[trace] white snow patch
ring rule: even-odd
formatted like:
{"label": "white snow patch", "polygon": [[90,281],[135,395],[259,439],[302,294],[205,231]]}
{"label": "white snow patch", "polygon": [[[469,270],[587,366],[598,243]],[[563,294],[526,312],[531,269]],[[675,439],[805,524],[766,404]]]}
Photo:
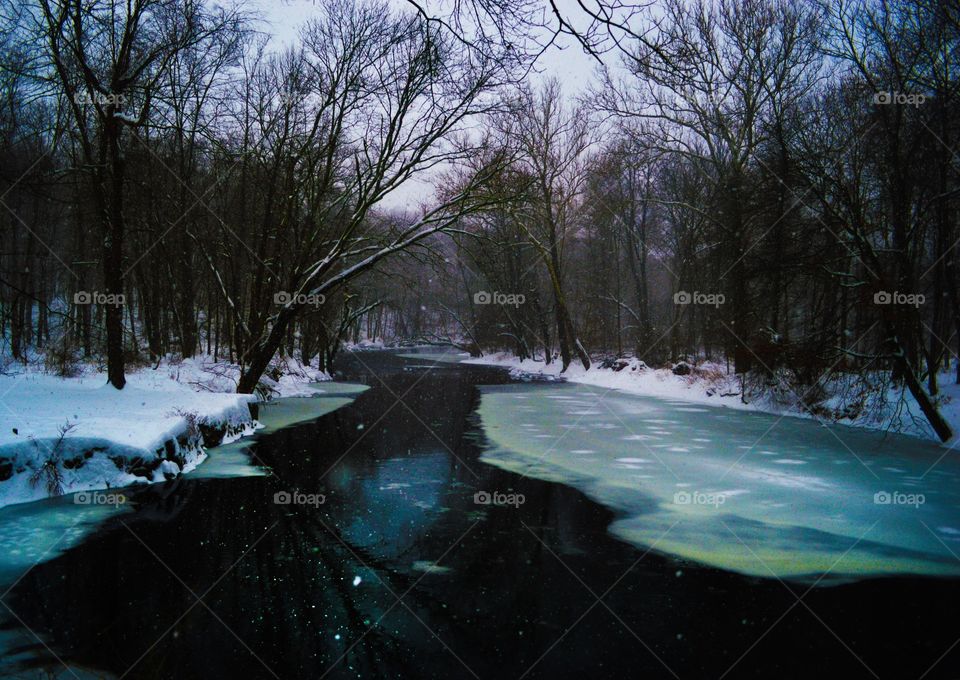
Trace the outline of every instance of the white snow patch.
{"label": "white snow patch", "polygon": [[[203,356],[192,359],[161,363],[155,368],[145,368],[128,373],[126,386],[119,391],[107,383],[106,376],[87,367],[78,378],[62,378],[38,372],[35,367],[10,364],[11,372],[0,377],[0,506],[36,500],[61,493],[120,487],[136,483],[160,482],[196,468],[206,457],[201,434],[205,431],[223,432],[222,444],[252,433],[260,425],[252,418],[249,405],[261,397],[235,393],[240,367]],[[268,396],[314,396],[324,391],[311,383],[329,380],[326,374],[288,359],[274,361],[264,380],[259,393]]]}

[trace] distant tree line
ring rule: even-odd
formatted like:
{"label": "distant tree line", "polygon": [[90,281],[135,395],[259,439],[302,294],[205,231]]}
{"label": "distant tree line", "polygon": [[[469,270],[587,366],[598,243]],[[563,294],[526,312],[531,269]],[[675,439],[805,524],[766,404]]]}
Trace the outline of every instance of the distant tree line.
{"label": "distant tree line", "polygon": [[[495,210],[466,219],[457,241],[461,260],[446,275],[462,285],[458,298],[447,297],[445,321],[480,348],[508,349],[521,356],[588,364],[587,355],[634,355],[652,364],[706,359],[724,363],[758,388],[785,390],[812,404],[822,398],[824,382],[838,376],[879,377],[909,390],[941,438],[952,434],[936,408],[939,374],[949,369],[960,348],[960,308],[958,304],[958,62],[960,11],[955,4],[917,0],[886,2],[835,0],[820,2],[664,0],[633,20],[633,31],[617,44],[617,66],[598,70],[598,84],[573,104],[554,80],[521,88],[487,119],[490,130],[512,161],[499,180],[506,200]],[[523,294],[523,305],[475,304],[472,297],[480,289]],[[873,381],[874,393],[887,388]]]}

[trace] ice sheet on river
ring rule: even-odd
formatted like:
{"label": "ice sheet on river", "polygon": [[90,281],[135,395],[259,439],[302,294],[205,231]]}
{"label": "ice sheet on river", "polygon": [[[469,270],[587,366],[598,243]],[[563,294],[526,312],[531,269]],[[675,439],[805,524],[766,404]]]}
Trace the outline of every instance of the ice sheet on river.
{"label": "ice sheet on river", "polygon": [[824,583],[837,579],[891,574],[960,575],[960,468],[956,453],[919,439],[820,424],[815,421],[700,406],[573,385],[525,385],[483,386],[479,412],[489,445],[481,460],[525,475],[573,485],[620,514],[610,531],[630,543],[701,563],[756,576],[809,580],[825,574]]}
{"label": "ice sheet on river", "polygon": [[[77,504],[73,494],[0,508],[0,592],[5,591],[37,564],[52,559],[81,542],[111,517],[133,512],[132,503],[125,500],[122,504]],[[328,382],[317,385],[312,391],[316,396],[280,399],[261,405],[259,419],[264,427],[259,430],[261,436],[294,424],[320,417],[348,404],[368,387],[364,385]],[[255,443],[248,438],[211,449],[205,463],[186,475],[187,479],[210,478],[226,479],[270,474],[246,451]],[[8,671],[18,663],[30,664],[29,648],[23,645],[24,632],[12,627],[3,630],[0,624],[0,677],[7,677]],[[72,664],[67,669],[70,675],[80,678],[107,677],[102,672],[90,673]],[[124,494],[131,493],[129,489],[113,489],[108,491]],[[7,610],[0,608],[0,622],[8,616]]]}
{"label": "ice sheet on river", "polygon": [[[12,582],[22,573],[37,563],[55,557],[81,541],[111,515],[132,512],[131,503],[117,505],[77,504],[73,494],[64,496],[0,508],[0,588]],[[331,382],[318,385],[318,396],[281,399],[262,405],[259,420],[265,426],[259,430],[260,436],[300,422],[320,417],[352,402],[354,398],[368,388],[364,385]],[[187,479],[258,476],[268,474],[246,450],[255,443],[249,438],[210,449],[208,457],[204,463],[186,475]],[[133,493],[126,489],[105,490],[124,494]]]}
{"label": "ice sheet on river", "polygon": [[[258,419],[263,427],[258,431],[261,435],[270,433],[301,422],[318,418],[349,404],[360,394],[370,388],[365,385],[349,383],[328,382],[313,385],[316,396],[308,397],[283,398],[261,404]],[[262,476],[269,473],[254,460],[248,451],[255,443],[249,439],[241,440],[212,449],[206,462],[190,473],[191,478],[226,478],[248,476]]]}

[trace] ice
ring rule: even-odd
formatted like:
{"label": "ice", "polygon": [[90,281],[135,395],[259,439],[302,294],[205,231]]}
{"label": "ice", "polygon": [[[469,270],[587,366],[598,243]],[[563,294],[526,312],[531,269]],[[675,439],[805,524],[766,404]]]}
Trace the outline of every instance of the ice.
{"label": "ice", "polygon": [[426,572],[430,574],[441,575],[447,574],[451,572],[450,567],[441,566],[425,560],[416,560],[410,567],[415,571]]}
{"label": "ice", "polygon": [[[610,531],[632,544],[709,565],[756,576],[811,580],[824,573],[827,581],[895,574],[960,575],[960,562],[947,546],[960,537],[960,463],[935,443],[918,439],[794,418],[708,407],[690,413],[665,400],[617,392],[606,393],[597,414],[582,419],[590,428],[565,428],[571,420],[565,401],[544,396],[588,397],[590,392],[575,384],[526,384],[483,387],[479,413],[489,445],[481,460],[506,469],[574,486],[619,513]],[[531,422],[531,414],[518,415],[508,404],[516,394],[529,395],[538,404],[537,428],[543,432],[566,432],[562,449],[529,435],[520,422]],[[597,437],[597,426],[658,433],[663,442],[652,445],[647,436]],[[627,466],[643,468],[643,476],[624,473]],[[694,451],[691,441],[700,441],[704,447]],[[661,427],[669,420],[670,433]]]}
{"label": "ice", "polygon": [[4,590],[32,566],[55,557],[78,543],[108,517],[130,512],[131,504],[75,504],[73,494],[30,503],[11,505],[0,509],[0,585]]}
{"label": "ice", "polygon": [[[33,565],[53,558],[78,543],[109,517],[133,511],[133,504],[128,500],[122,504],[79,504],[74,493],[63,496],[0,508],[0,588],[12,583]],[[261,408],[260,419],[265,427],[259,432],[267,432],[280,429],[296,422],[319,417],[351,402],[352,398],[336,396],[278,399],[266,408]],[[207,461],[187,474],[188,478],[217,478],[262,475],[268,474],[246,451],[253,443],[250,439],[244,440],[210,449]],[[355,395],[365,390],[366,386],[341,383],[324,385],[324,393],[332,395]],[[110,492],[126,496],[129,492],[121,488],[113,488]],[[160,470],[174,471],[173,467],[161,466]]]}
{"label": "ice", "polygon": [[[79,543],[109,517],[120,516],[131,511],[130,503],[109,505],[76,505],[72,494],[30,503],[12,505],[0,508],[0,594],[6,594],[20,579],[24,579],[36,564],[53,559]],[[36,662],[36,649],[23,643],[32,639],[25,629],[16,625],[4,607],[4,630],[0,631],[0,677],[6,678],[25,677],[48,677],[43,672],[27,673],[21,664],[31,664]],[[83,680],[107,677],[100,673],[89,673],[72,663],[63,667],[68,673],[50,674],[59,677],[73,677]]]}
{"label": "ice", "polygon": [[[352,402],[356,396],[366,390],[368,386],[350,383],[331,383],[317,385],[319,394],[311,397],[295,397],[278,399],[261,405],[258,421],[264,426],[258,432],[268,433],[323,416]],[[247,451],[253,443],[247,439],[209,449],[206,461],[188,474],[193,478],[222,478],[267,475],[267,471],[256,462]]]}

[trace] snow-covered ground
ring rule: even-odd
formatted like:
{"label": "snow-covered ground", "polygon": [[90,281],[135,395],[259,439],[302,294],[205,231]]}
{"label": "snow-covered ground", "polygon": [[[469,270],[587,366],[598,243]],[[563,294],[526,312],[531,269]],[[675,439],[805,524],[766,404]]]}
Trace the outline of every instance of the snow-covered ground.
{"label": "snow-covered ground", "polygon": [[[4,591],[39,563],[54,559],[78,544],[100,528],[105,521],[134,511],[136,496],[127,497],[128,489],[115,493],[116,503],[76,504],[77,495],[46,498],[37,502],[12,504],[0,508],[0,592]],[[316,398],[302,399],[276,399],[260,404],[258,417],[260,434],[280,429],[297,422],[314,419],[348,404],[369,387],[355,384],[328,382],[321,385],[298,384],[287,392],[310,393]],[[203,464],[186,473],[187,478],[217,479],[270,475],[270,471],[258,464],[258,460],[247,451],[254,441],[248,438],[217,447]],[[23,644],[24,632],[10,628],[0,632],[0,677],[6,678],[18,664],[29,664],[35,660],[35,647]],[[83,679],[108,677],[101,672],[90,673],[71,663],[69,673]],[[197,398],[189,389],[186,395],[178,386],[160,382],[166,391],[186,399]],[[86,389],[87,393],[102,389],[102,381],[98,379],[84,388],[71,384],[70,389]],[[148,376],[135,374],[132,381],[142,386],[148,382]],[[190,367],[179,366],[181,379],[190,373]],[[36,675],[10,674],[9,677],[37,677]],[[97,494],[104,499],[110,498],[107,491]],[[280,385],[291,385],[291,380],[279,380]],[[316,377],[316,372],[304,371],[304,375]],[[41,376],[39,382],[48,382],[48,376]],[[93,500],[94,493],[86,496]]]}
{"label": "snow-covered ground", "polygon": [[[54,497],[35,503],[18,503],[0,509],[0,584],[7,584],[42,559],[50,559],[78,543],[108,517],[131,511],[131,503],[77,505],[70,497]],[[314,399],[277,399],[260,405],[258,433],[262,434],[281,429],[295,423],[314,419],[347,405],[368,388],[364,385],[330,382],[314,389],[321,393]],[[253,439],[243,439],[216,447],[203,464],[187,472],[187,478],[231,478],[268,475],[269,471],[247,453]]]}
{"label": "snow-covered ground", "polygon": [[[938,439],[909,392],[892,386],[869,391],[851,381],[824,381],[823,388],[826,396],[815,404],[804,406],[799,402],[802,395],[783,387],[754,396],[748,384],[746,402],[741,396],[740,379],[720,364],[705,363],[694,366],[688,375],[677,375],[669,368],[654,369],[635,359],[624,360],[625,366],[619,370],[596,365],[587,370],[575,361],[561,377],[561,365],[559,361],[547,365],[540,361],[529,360],[521,361],[512,355],[501,353],[471,359],[463,359],[465,363],[496,365],[510,369],[516,375],[531,375],[556,378],[604,389],[614,389],[641,395],[797,417],[816,418],[822,421],[895,432],[934,440]],[[945,374],[940,377],[940,410],[956,431],[960,431],[960,386],[954,384],[954,374]]]}
{"label": "snow-covered ground", "polygon": [[206,456],[205,447],[226,443],[253,432],[258,425],[249,405],[265,397],[311,396],[319,391],[310,384],[330,379],[326,374],[291,360],[277,360],[261,382],[260,396],[235,394],[240,367],[201,357],[129,372],[125,389],[119,391],[107,384],[105,375],[89,369],[76,378],[61,378],[43,373],[31,367],[12,366],[0,379],[0,506],[71,492],[115,488],[135,483],[163,481],[195,468]]}

